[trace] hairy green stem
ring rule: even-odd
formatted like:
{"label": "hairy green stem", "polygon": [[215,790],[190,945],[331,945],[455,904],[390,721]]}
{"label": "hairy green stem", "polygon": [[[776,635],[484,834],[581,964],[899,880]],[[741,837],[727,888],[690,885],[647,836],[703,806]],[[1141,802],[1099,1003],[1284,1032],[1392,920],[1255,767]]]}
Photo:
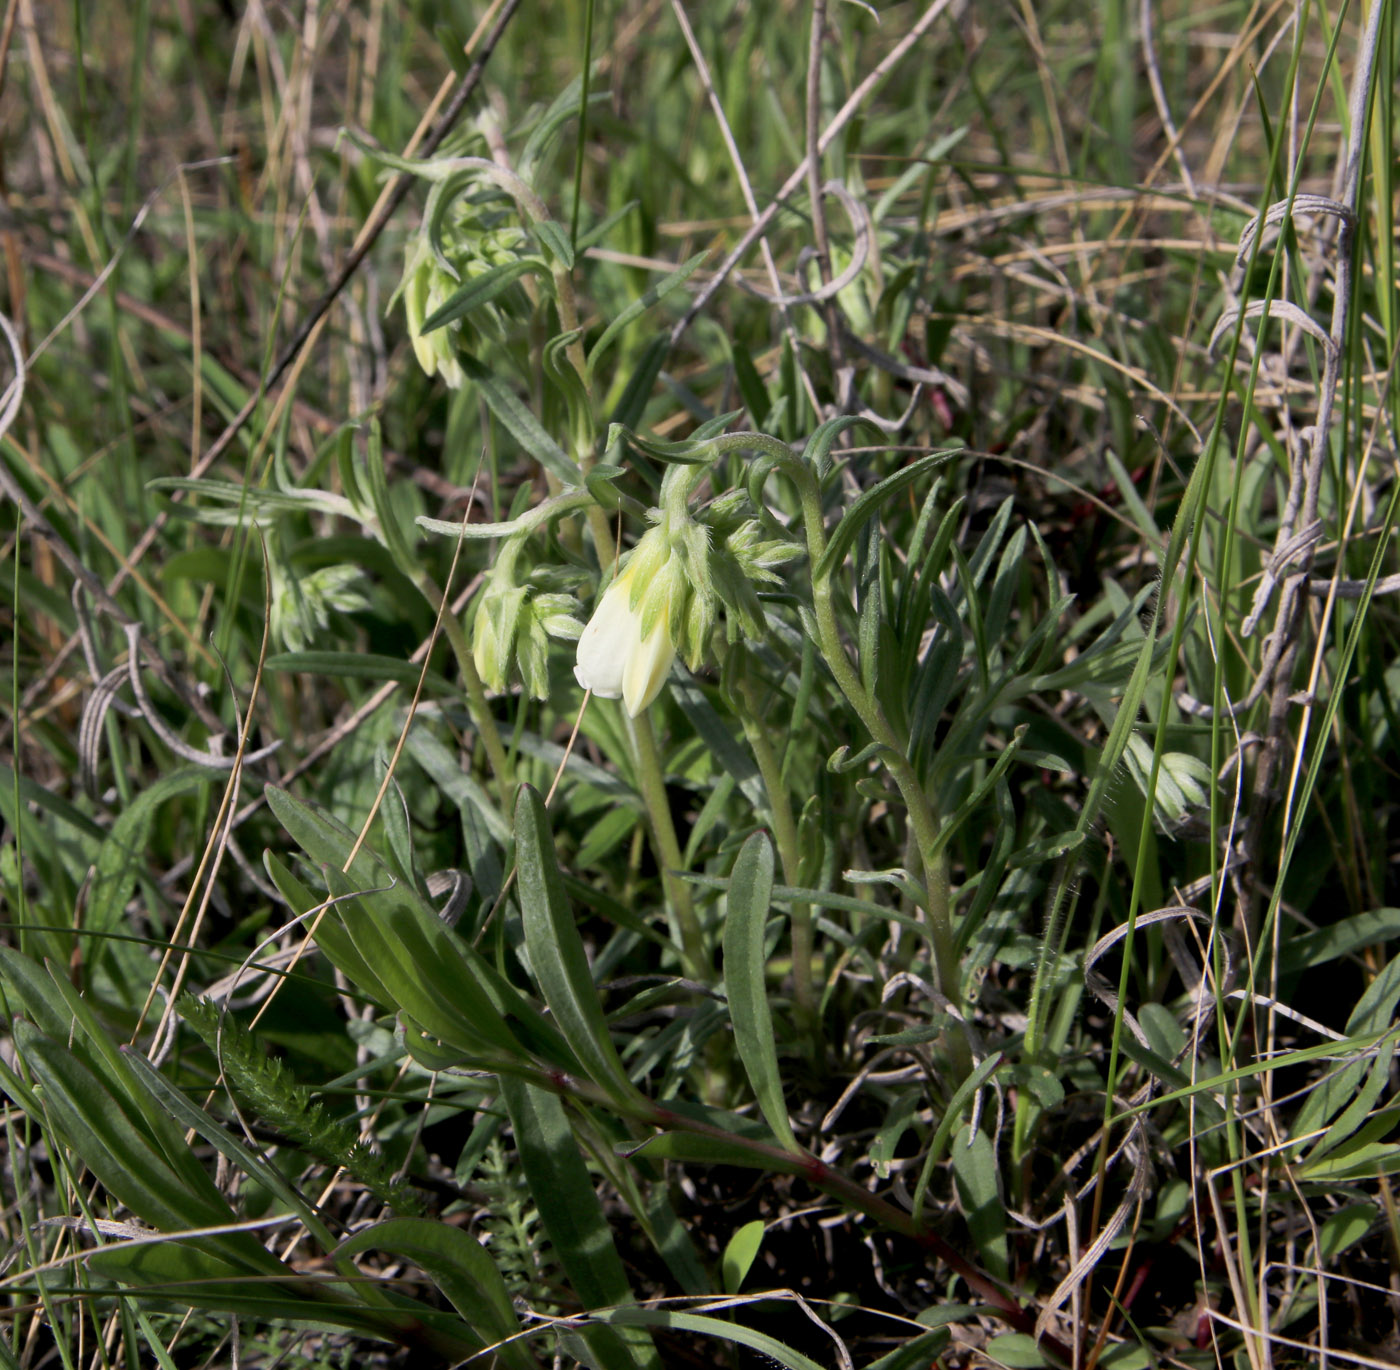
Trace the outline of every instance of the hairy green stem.
{"label": "hairy green stem", "polygon": [[[882,758],[904,801],[923,868],[930,938],[941,992],[956,1010],[961,1005],[959,965],[951,918],[951,904],[947,863],[939,842],[939,820],[906,754],[906,749],[848,657],[837,622],[829,576],[813,577],[813,603],[818,632],[818,644],[840,689],[870,735],[883,749]],[[817,481],[810,469],[789,465],[798,486],[811,566],[818,567],[827,542]]]}
{"label": "hairy green stem", "polygon": [[[477,670],[473,652],[459,621],[449,606],[443,606],[441,623],[466,688],[468,708],[485,750],[503,807],[503,812],[510,813],[514,784],[513,771],[488,701],[485,686]],[[416,578],[420,591],[436,611],[441,605],[442,593],[426,573],[419,572]]]}
{"label": "hairy green stem", "polygon": [[690,886],[681,876],[684,863],[671,814],[650,712],[644,710],[631,724],[640,790],[651,826],[666,896],[681,935],[684,969],[687,976],[706,983],[713,979],[701,928],[694,909]]}
{"label": "hairy green stem", "polygon": [[[740,712],[742,725],[768,795],[773,836],[786,884],[795,888],[800,886],[800,852],[798,832],[780,765],[767,731],[759,720],[760,708],[752,686],[746,681],[741,685],[745,706]],[[790,909],[794,995],[796,1014],[804,1041],[815,1050],[817,1043],[818,1016],[812,976],[813,940],[812,912],[808,904],[795,902]]]}

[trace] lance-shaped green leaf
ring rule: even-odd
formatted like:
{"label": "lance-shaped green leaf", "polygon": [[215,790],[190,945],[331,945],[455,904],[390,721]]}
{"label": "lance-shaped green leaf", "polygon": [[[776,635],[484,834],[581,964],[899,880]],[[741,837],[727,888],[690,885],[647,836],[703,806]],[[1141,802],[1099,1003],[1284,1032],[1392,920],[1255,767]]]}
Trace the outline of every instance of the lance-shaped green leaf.
{"label": "lance-shaped green leaf", "polygon": [[772,896],[774,862],[772,846],[765,832],[752,833],[738,855],[730,881],[724,935],[724,979],[736,1044],[764,1117],[783,1146],[794,1152],[802,1151],[792,1131],[785,1104],[766,984],[764,951],[766,923]]}
{"label": "lance-shaped green leaf", "polygon": [[950,451],[932,454],[918,459],[883,480],[859,496],[851,505],[834,531],[812,575],[814,581],[828,577],[847,555],[859,532],[884,502],[919,479],[926,473],[956,454]]}
{"label": "lance-shaped green leaf", "polygon": [[[429,1033],[487,1063],[519,1056],[519,1045],[502,1018],[474,980],[464,962],[417,917],[398,889],[344,900],[335,910],[364,962],[370,966],[391,997],[390,1006],[404,1012]],[[333,867],[325,868],[329,887],[336,896],[358,893],[357,886]]]}
{"label": "lance-shaped green leaf", "polygon": [[[372,1249],[407,1258],[423,1269],[486,1347],[517,1337],[521,1330],[507,1287],[493,1260],[478,1241],[459,1227],[419,1218],[395,1218],[361,1230],[341,1244],[335,1255],[350,1258]],[[519,1339],[501,1347],[494,1354],[495,1362],[519,1370],[537,1370],[537,1362]]]}
{"label": "lance-shaped green leaf", "polygon": [[266,1188],[299,1216],[314,1239],[328,1252],[334,1245],[332,1235],[314,1206],[300,1194],[276,1167],[229,1132],[204,1109],[184,1095],[138,1052],[124,1051],[131,1069],[142,1084],[180,1126],[194,1131],[252,1179]]}
{"label": "lance-shaped green leaf", "polygon": [[[555,1095],[503,1074],[499,1079],[501,1094],[509,1113],[522,1168],[545,1231],[569,1281],[586,1309],[606,1309],[635,1302],[592,1182],[562,1104]],[[660,1361],[644,1331],[627,1339],[608,1328],[589,1328],[583,1335],[601,1370],[635,1370],[639,1367],[659,1367]]]}
{"label": "lance-shaped green leaf", "polygon": [[500,378],[475,358],[463,353],[460,358],[463,369],[476,385],[492,412],[512,436],[529,455],[567,484],[579,485],[583,478],[579,468],[548,433],[507,382]]}
{"label": "lance-shaped green leaf", "polygon": [[566,271],[571,270],[575,263],[574,251],[568,235],[561,225],[554,221],[546,219],[531,224],[531,230],[544,248]]}
{"label": "lance-shaped green leaf", "polygon": [[406,884],[394,884],[385,867],[367,848],[362,848],[348,877],[340,873],[355,838],[348,828],[270,785],[267,790],[269,806],[311,859],[325,867],[329,887],[335,896],[354,895],[320,921],[316,939],[335,963],[363,989],[386,1006],[407,1011],[422,1028],[479,1057],[485,1049],[514,1058],[522,1047],[568,1071],[578,1065],[558,1031],[472,948],[444,926],[433,911]]}
{"label": "lance-shaped green leaf", "polygon": [[[173,1188],[183,1187],[206,1199],[217,1198],[217,1192],[171,1119],[137,1084],[127,1059],[98,1019],[89,1001],[71,984],[61,968],[50,962],[42,966],[20,953],[0,947],[0,966],[8,991],[15,996],[48,1042],[68,1044],[62,1050],[95,1079],[93,1098],[104,1095],[142,1139],[174,1172]],[[22,1031],[33,1034],[34,1028],[25,1023]]]}
{"label": "lance-shaped green leaf", "polygon": [[578,932],[560,874],[547,812],[538,791],[522,785],[516,804],[515,825],[520,904],[531,967],[559,1028],[591,1078],[621,1100],[637,1095],[613,1043],[581,938]]}
{"label": "lance-shaped green leaf", "polygon": [[436,1309],[393,1292],[387,1292],[387,1306],[361,1304],[355,1290],[364,1286],[334,1285],[281,1266],[281,1274],[249,1279],[248,1272],[189,1241],[168,1239],[160,1242],[117,1242],[103,1247],[87,1256],[87,1265],[102,1277],[118,1280],[141,1291],[143,1302],[159,1300],[172,1305],[240,1315],[255,1320],[280,1319],[315,1327],[347,1328],[365,1335],[431,1350],[446,1361],[460,1361],[479,1348],[456,1314]]}
{"label": "lance-shaped green leaf", "polygon": [[590,376],[607,350],[630,324],[648,309],[663,300],[681,286],[703,263],[708,253],[701,251],[652,286],[617,315],[591,350],[586,360]]}
{"label": "lance-shaped green leaf", "polygon": [[471,279],[424,319],[420,333],[425,335],[454,321],[496,298],[518,279],[532,270],[540,270],[540,264],[529,259],[523,259],[496,266]]}
{"label": "lance-shaped green leaf", "polygon": [[[14,1030],[16,1046],[42,1090],[48,1117],[37,1120],[51,1126],[109,1192],[141,1220],[165,1232],[233,1225],[238,1220],[213,1183],[201,1170],[199,1180],[176,1170],[128,1116],[137,1110],[108,1091],[98,1077],[68,1049],[44,1036],[24,1020],[17,1020]],[[286,1268],[247,1232],[227,1232],[197,1239],[199,1248],[237,1265],[243,1274],[284,1272]]]}
{"label": "lance-shaped green leaf", "polygon": [[606,1322],[619,1326],[657,1327],[705,1335],[753,1349],[788,1370],[823,1370],[822,1365],[768,1334],[747,1328],[722,1318],[654,1308],[624,1308],[615,1310],[606,1315]]}

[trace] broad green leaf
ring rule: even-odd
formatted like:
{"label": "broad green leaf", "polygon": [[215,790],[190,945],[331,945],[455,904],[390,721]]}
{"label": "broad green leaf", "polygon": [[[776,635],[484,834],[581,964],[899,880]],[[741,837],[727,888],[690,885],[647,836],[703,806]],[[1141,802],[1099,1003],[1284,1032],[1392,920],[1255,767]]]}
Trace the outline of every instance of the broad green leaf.
{"label": "broad green leaf", "polygon": [[[314,864],[334,866],[343,870],[356,843],[356,834],[338,820],[296,799],[287,791],[269,783],[264,790],[268,805],[274,815]],[[388,883],[388,871],[367,846],[361,846],[349,874],[362,882],[365,888],[376,883]]]}
{"label": "broad green leaf", "polygon": [[722,1283],[725,1291],[730,1294],[738,1293],[758,1254],[766,1228],[763,1219],[756,1219],[737,1228],[726,1245],[721,1260]]}
{"label": "broad green leaf", "polygon": [[54,1040],[67,1040],[72,1028],[72,1014],[54,982],[42,965],[31,957],[0,944],[0,975],[3,979],[11,1013],[22,1011],[28,1015],[39,1029]]}
{"label": "broad green leaf", "polygon": [[1377,945],[1400,938],[1400,908],[1386,907],[1350,916],[1334,924],[1298,933],[1289,931],[1280,948],[1280,974],[1294,973],[1329,961],[1372,945]]}
{"label": "broad green leaf", "polygon": [[959,1131],[950,1152],[955,1183],[961,1207],[982,1265],[995,1277],[1004,1281],[1009,1277],[1009,1262],[1006,1231],[1006,1208],[1000,1192],[995,1149],[986,1134],[964,1126]]}
{"label": "broad green leaf", "polygon": [[[353,943],[327,907],[317,923],[316,913],[303,924],[304,933],[316,927],[315,942],[339,970],[365,994],[380,1004],[388,1006],[393,1002],[388,990],[355,949]],[[270,851],[264,851],[264,866],[276,887],[295,915],[300,916],[326,904],[325,900],[312,892]]]}
{"label": "broad green leaf", "polygon": [[[336,905],[319,926],[317,939],[348,975],[365,975],[360,987],[390,1007],[406,1009],[425,1029],[478,1056],[485,1046],[497,1054],[496,1064],[519,1055],[521,1044],[563,1070],[577,1069],[577,1062],[557,1030],[470,946],[443,925],[434,912],[407,885],[392,883],[387,871],[367,848],[361,848],[349,878],[339,874],[354,839],[349,829],[272,786],[267,787],[269,806],[307,854],[324,867],[333,894],[357,896]],[[346,957],[346,932],[354,951]]]}
{"label": "broad green leaf", "polygon": [[760,831],[751,835],[742,847],[730,879],[724,934],[724,981],[738,1051],[765,1118],[782,1145],[795,1153],[802,1151],[793,1133],[786,1109],[767,988],[764,955],[766,922],[771,905],[774,862],[772,847],[766,834]]}
{"label": "broad green leaf", "polygon": [[1305,1163],[1297,1167],[1296,1173],[1302,1181],[1335,1184],[1365,1180],[1400,1173],[1400,1144],[1371,1141],[1359,1144],[1354,1138],[1330,1152],[1316,1163]]}
{"label": "broad green leaf", "polygon": [[[383,1251],[409,1259],[424,1270],[486,1347],[517,1337],[521,1330],[507,1287],[490,1255],[476,1239],[457,1226],[421,1218],[396,1218],[362,1229],[337,1247],[336,1255],[348,1258],[370,1250]],[[516,1340],[494,1352],[499,1362],[523,1370],[536,1370],[537,1363],[522,1341]]]}
{"label": "broad green leaf", "polygon": [[[633,1295],[596,1192],[561,1102],[556,1096],[509,1075],[499,1076],[500,1092],[509,1113],[522,1168],[543,1227],[569,1281],[586,1309],[602,1309],[633,1303]],[[583,1333],[602,1370],[632,1370],[661,1365],[648,1338],[626,1341],[608,1329],[597,1328]]]}
{"label": "broad green leaf", "polygon": [[1377,1205],[1371,1202],[1359,1202],[1346,1205],[1330,1215],[1321,1223],[1318,1234],[1318,1257],[1325,1269],[1335,1269],[1334,1261],[1346,1250],[1366,1236],[1378,1219]]}
{"label": "broad green leaf", "polygon": [[1036,1370],[1049,1364],[1044,1353],[1034,1338],[1024,1333],[1007,1333],[992,1338],[987,1344],[986,1352],[992,1364],[1008,1367],[1012,1370]]}
{"label": "broad green leaf", "polygon": [[[391,995],[390,1006],[409,1015],[418,1025],[444,1042],[481,1059],[484,1065],[518,1056],[518,1043],[490,1002],[475,983],[462,956],[454,955],[443,938],[434,936],[397,889],[338,901],[333,916],[341,921],[362,958]],[[324,871],[332,892],[338,896],[359,893],[356,884],[331,866]]]}
{"label": "broad green leaf", "polygon": [[592,1079],[619,1099],[633,1099],[637,1094],[611,1040],[601,1002],[560,876],[547,810],[538,792],[526,784],[520,788],[515,811],[515,826],[519,896],[530,965],[559,1028]]}

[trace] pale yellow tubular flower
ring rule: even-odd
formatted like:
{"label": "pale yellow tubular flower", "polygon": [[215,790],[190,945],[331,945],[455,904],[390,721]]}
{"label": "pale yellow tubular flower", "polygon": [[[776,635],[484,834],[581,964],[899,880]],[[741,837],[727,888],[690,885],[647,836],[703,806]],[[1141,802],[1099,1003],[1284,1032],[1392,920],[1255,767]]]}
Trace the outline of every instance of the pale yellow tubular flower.
{"label": "pale yellow tubular flower", "polygon": [[637,562],[635,557],[608,588],[578,640],[575,676],[581,686],[602,698],[622,698],[629,715],[635,717],[654,701],[668,675],[677,651],[669,631],[668,613],[657,613],[650,633],[643,635],[641,604],[632,608],[632,583]]}
{"label": "pale yellow tubular flower", "polygon": [[650,705],[659,693],[669,674],[676,655],[676,647],[667,630],[666,620],[663,616],[657,620],[651,632],[628,657],[623,676],[623,702],[630,716],[634,718]]}

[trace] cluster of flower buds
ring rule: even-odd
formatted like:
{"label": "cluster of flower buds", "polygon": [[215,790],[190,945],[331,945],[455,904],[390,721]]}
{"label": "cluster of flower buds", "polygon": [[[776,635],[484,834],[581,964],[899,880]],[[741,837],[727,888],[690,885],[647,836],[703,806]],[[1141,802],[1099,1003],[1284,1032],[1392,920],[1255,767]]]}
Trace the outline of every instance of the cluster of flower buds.
{"label": "cluster of flower buds", "polygon": [[548,662],[549,639],[577,641],[584,626],[571,614],[576,602],[572,594],[554,586],[560,577],[547,566],[534,569],[523,584],[516,579],[517,561],[530,535],[517,534],[504,542],[477,607],[472,648],[477,669],[485,685],[496,691],[504,690],[509,670],[514,663],[527,692],[535,699],[546,699],[549,693]]}
{"label": "cluster of flower buds", "polygon": [[[488,185],[481,200],[459,188],[409,243],[399,293],[403,300],[410,339],[418,362],[428,376],[439,375],[450,388],[460,388],[466,379],[458,351],[472,349],[479,333],[502,339],[509,318],[526,315],[530,305],[518,280],[534,262],[527,233],[516,224],[497,224],[490,203],[502,193]],[[452,316],[447,319],[433,317],[446,309]]]}
{"label": "cluster of flower buds", "polygon": [[411,242],[401,288],[410,339],[418,362],[428,376],[439,375],[450,388],[459,388],[465,383],[465,375],[457,355],[457,341],[461,327],[460,319],[425,333],[424,322],[447,303],[459,284],[434,255],[425,237],[419,234]]}
{"label": "cluster of flower buds", "polygon": [[270,630],[289,652],[305,650],[329,625],[331,612],[354,613],[370,608],[370,602],[357,586],[364,579],[361,568],[346,564],[324,566],[308,574],[293,573],[270,551],[272,585]]}

